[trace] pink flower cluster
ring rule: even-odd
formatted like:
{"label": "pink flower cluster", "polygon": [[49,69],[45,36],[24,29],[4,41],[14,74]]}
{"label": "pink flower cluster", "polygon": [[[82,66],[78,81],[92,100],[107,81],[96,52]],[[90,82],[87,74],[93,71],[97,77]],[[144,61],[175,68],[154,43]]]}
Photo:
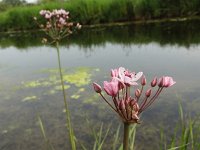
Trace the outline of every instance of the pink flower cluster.
{"label": "pink flower cluster", "polygon": [[42,10],[40,11],[40,15],[44,17],[44,18],[48,20],[46,27],[46,28],[50,28],[52,24],[51,25],[51,21],[54,21],[55,25],[60,28],[61,27],[65,26],[66,25],[70,26],[74,24],[69,23],[71,24],[67,23],[67,21],[69,18],[69,12],[66,11],[62,9],[58,10],[56,9],[52,11],[52,12],[48,10]]}
{"label": "pink flower cluster", "polygon": [[[148,89],[144,92],[144,88],[147,84],[146,78],[145,77],[142,72],[140,72],[136,74],[135,72],[131,72],[123,67],[119,67],[121,68],[111,70],[111,81],[104,81],[104,86],[103,88],[107,95],[111,96],[113,104],[108,101],[104,96],[102,93],[102,89],[101,86],[94,82],[93,85],[95,91],[101,95],[101,96],[108,104],[114,111],[118,113],[123,122],[132,123],[138,123],[139,119],[139,114],[149,107],[156,99],[163,90],[163,89],[171,86],[175,84],[176,83],[173,79],[173,78],[168,76],[164,76],[158,79],[155,77],[151,82]],[[137,82],[140,78],[141,89],[137,88],[134,92],[134,97],[131,93],[131,87],[133,86],[137,86],[138,84]],[[157,86],[157,90],[153,93],[153,88],[156,88]]]}
{"label": "pink flower cluster", "polygon": [[[46,20],[45,24],[40,24],[39,26],[43,29],[44,29],[47,34],[52,38],[55,40],[59,40],[67,36],[73,32],[74,27],[78,29],[82,28],[80,27],[82,26],[78,23],[75,24],[75,23],[68,21],[70,20],[69,13],[70,12],[63,10],[65,9],[60,9],[58,10],[56,9],[52,11],[46,10],[42,10],[38,13]],[[38,18],[34,17],[35,20],[38,20],[36,19]]]}
{"label": "pink flower cluster", "polygon": [[68,12],[63,9],[61,9],[59,10],[56,9],[52,11],[52,12],[48,10],[42,10],[40,11],[40,15],[45,17],[47,19],[51,19],[49,18],[56,16],[54,17],[61,18],[59,17],[68,18],[69,12]]}

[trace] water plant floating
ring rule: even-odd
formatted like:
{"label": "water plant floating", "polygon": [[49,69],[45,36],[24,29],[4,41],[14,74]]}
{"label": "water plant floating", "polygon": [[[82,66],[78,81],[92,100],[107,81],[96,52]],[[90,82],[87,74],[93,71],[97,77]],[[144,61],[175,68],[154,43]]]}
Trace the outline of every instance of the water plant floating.
{"label": "water plant floating", "polygon": [[[123,67],[119,67],[121,68],[111,70],[111,81],[104,81],[103,86],[103,88],[107,95],[111,97],[112,101],[111,103],[102,93],[102,87],[98,84],[94,82],[93,85],[95,92],[97,92],[103,99],[119,116],[123,122],[124,124],[124,133],[123,150],[128,150],[129,145],[128,141],[129,133],[129,125],[132,124],[136,123],[140,123],[139,119],[139,115],[145,110],[156,100],[163,90],[169,87],[170,87],[176,83],[173,79],[173,78],[168,76],[164,76],[158,79],[155,77],[151,82],[148,89],[144,91],[144,87],[148,84],[147,83],[146,79],[142,72],[138,72],[137,75],[135,72],[131,72]],[[141,88],[136,88],[134,92],[134,96],[131,95],[131,87],[134,87],[138,85],[137,80],[141,79]],[[157,88],[154,93],[153,90],[154,88]]]}

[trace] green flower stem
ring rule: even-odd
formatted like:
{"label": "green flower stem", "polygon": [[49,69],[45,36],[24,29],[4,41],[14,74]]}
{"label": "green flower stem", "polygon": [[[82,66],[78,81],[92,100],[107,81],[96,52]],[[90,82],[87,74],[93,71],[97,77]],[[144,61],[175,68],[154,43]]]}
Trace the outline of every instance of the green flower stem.
{"label": "green flower stem", "polygon": [[70,114],[67,101],[66,97],[66,93],[64,88],[64,84],[62,72],[61,66],[60,55],[59,47],[59,43],[57,40],[56,45],[57,53],[59,66],[59,70],[61,83],[63,95],[64,104],[65,108],[66,116],[67,124],[69,132],[69,136],[71,145],[71,149],[74,150],[76,150],[76,147],[74,134],[73,129],[71,123]]}
{"label": "green flower stem", "polygon": [[126,122],[124,122],[124,131],[123,144],[123,150],[128,150],[129,148],[129,128],[130,124]]}

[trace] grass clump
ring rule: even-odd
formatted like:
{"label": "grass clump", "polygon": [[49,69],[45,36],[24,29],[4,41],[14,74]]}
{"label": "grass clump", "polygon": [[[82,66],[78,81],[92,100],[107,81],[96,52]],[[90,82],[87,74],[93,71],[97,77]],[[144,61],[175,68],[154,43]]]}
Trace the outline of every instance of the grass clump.
{"label": "grass clump", "polygon": [[179,101],[179,113],[180,119],[176,126],[174,130],[174,134],[168,143],[166,136],[161,131],[161,143],[162,143],[160,147],[161,150],[165,149],[170,150],[195,150],[200,149],[200,142],[199,144],[200,139],[200,135],[198,134],[200,131],[200,126],[199,117],[198,117],[195,119],[191,119],[190,117],[186,117],[184,114],[184,112],[181,104]]}

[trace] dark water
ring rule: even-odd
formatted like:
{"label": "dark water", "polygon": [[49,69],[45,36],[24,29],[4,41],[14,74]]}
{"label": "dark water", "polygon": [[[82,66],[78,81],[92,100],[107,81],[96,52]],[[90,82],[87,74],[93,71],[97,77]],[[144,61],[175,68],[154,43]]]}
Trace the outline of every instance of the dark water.
{"label": "dark water", "polygon": [[[74,128],[76,135],[79,140],[78,149],[80,149],[80,143],[91,149],[94,142],[91,128],[97,129],[104,123],[104,133],[110,124],[112,124],[103,149],[111,149],[113,141],[113,136],[121,122],[117,116],[92,90],[91,83],[94,81],[101,83],[109,77],[111,68],[116,68],[122,66],[135,71],[143,71],[149,81],[155,76],[169,75],[174,78],[177,84],[163,92],[158,101],[144,113],[141,118],[142,124],[138,125],[136,140],[136,145],[137,149],[158,149],[160,137],[160,131],[163,127],[169,139],[172,134],[179,117],[178,112],[178,100],[181,100],[185,113],[194,116],[200,113],[199,109],[200,105],[200,71],[199,67],[200,61],[200,30],[198,21],[189,22],[169,23],[142,25],[135,25],[93,29],[83,29],[78,33],[76,33],[61,43],[61,59],[66,87],[67,95],[70,105],[70,109]],[[47,137],[57,150],[70,149],[69,146],[67,132],[65,125],[65,117],[63,112],[64,106],[59,83],[58,64],[56,50],[51,46],[43,46],[40,41],[42,37],[41,33],[29,32],[30,33],[4,34],[0,34],[0,124],[0,150],[28,150],[45,149],[45,143],[42,136],[38,122],[38,116],[41,116],[43,122],[46,130]],[[85,120],[89,119],[89,123]]]}

